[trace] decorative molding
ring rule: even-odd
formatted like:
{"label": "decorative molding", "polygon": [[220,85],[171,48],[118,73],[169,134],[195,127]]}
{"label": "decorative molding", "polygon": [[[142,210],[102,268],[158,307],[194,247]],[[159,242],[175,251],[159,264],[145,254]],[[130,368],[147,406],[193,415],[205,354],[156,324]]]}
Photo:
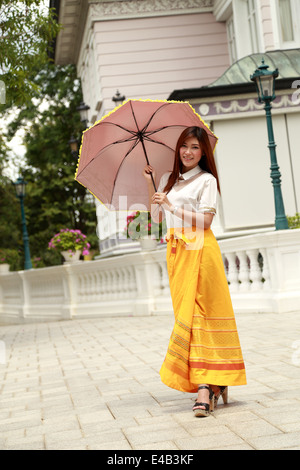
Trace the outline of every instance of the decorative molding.
{"label": "decorative molding", "polygon": [[[257,98],[251,98],[247,99],[236,99],[205,103],[198,104],[198,108],[200,115],[210,118],[213,116],[217,116],[241,113],[247,113],[251,112],[260,111],[264,109],[264,104],[258,102]],[[291,108],[297,108],[300,112],[300,108],[297,102],[293,101],[293,95],[283,95],[276,98],[276,100],[272,103],[272,107],[276,110]],[[195,104],[192,105],[195,107]]]}
{"label": "decorative molding", "polygon": [[229,102],[221,103],[223,102],[218,102],[214,104],[214,108],[215,108],[217,114],[222,114],[240,112],[259,110],[263,109],[264,105],[260,103],[258,103],[258,101],[254,99],[249,99],[247,100],[234,100]]}
{"label": "decorative molding", "polygon": [[90,14],[93,21],[102,21],[110,19],[126,18],[131,17],[133,18],[141,16],[145,17],[150,16],[155,16],[164,13],[167,15],[213,11],[213,0],[185,0],[184,2],[181,0],[130,0],[128,1],[101,2],[90,4]]}

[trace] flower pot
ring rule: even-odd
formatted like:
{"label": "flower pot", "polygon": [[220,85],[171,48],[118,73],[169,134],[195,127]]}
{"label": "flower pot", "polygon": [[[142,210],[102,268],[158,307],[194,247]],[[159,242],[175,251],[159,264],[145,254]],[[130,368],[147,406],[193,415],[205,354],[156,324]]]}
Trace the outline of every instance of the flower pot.
{"label": "flower pot", "polygon": [[141,248],[142,251],[148,251],[155,250],[157,247],[157,240],[150,237],[143,237],[145,238],[140,238],[139,241]]}
{"label": "flower pot", "polygon": [[7,274],[5,273],[9,272],[10,265],[7,263],[2,263],[4,264],[0,264],[0,274]]}
{"label": "flower pot", "polygon": [[79,250],[74,251],[76,252],[62,251],[61,253],[64,258],[65,262],[67,263],[71,263],[78,262],[81,254],[81,251]]}

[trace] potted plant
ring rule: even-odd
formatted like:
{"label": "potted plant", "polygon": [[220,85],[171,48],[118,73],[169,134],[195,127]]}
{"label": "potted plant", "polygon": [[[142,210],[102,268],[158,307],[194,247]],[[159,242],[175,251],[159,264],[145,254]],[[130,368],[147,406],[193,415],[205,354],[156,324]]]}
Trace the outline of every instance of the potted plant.
{"label": "potted plant", "polygon": [[0,249],[0,273],[2,274],[6,273],[10,270],[16,270],[19,268],[20,258],[18,251],[13,249]]}
{"label": "potted plant", "polygon": [[145,212],[137,211],[132,214],[127,216],[127,221],[125,229],[125,234],[126,232],[128,238],[139,241],[142,249],[147,250],[152,249],[156,249],[158,241],[163,242],[163,238],[166,232],[166,224],[164,219],[161,223],[156,223],[152,221],[150,212]]}
{"label": "potted plant", "polygon": [[85,235],[79,230],[65,228],[53,236],[48,245],[48,248],[60,251],[65,260],[69,262],[78,261],[81,254],[84,255],[88,255],[90,246],[86,239],[86,235]]}

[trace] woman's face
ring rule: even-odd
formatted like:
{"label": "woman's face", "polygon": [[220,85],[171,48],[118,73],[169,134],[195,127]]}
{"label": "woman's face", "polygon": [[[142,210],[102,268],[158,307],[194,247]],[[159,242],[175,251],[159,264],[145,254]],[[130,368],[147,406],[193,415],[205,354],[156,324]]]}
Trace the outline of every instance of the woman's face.
{"label": "woman's face", "polygon": [[201,147],[197,138],[191,136],[186,139],[180,149],[179,153],[181,162],[182,162],[183,166],[182,172],[184,173],[196,167],[201,160],[202,152]]}

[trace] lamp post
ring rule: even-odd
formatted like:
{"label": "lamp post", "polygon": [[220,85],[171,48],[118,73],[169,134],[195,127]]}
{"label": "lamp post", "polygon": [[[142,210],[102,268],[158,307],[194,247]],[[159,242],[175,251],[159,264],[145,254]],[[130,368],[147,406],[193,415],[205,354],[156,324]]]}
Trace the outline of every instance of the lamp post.
{"label": "lamp post", "polygon": [[90,108],[90,107],[83,102],[81,102],[79,106],[76,108],[79,113],[80,113],[81,121],[83,123],[85,130],[88,126],[88,112]]}
{"label": "lamp post", "polygon": [[120,94],[119,90],[117,90],[115,95],[112,98],[112,100],[115,104],[117,106],[121,104],[125,101],[126,97],[125,96]]}
{"label": "lamp post", "polygon": [[265,104],[265,108],[267,124],[268,135],[271,165],[270,169],[275,201],[275,226],[276,230],[281,230],[288,229],[288,223],[285,211],[281,188],[281,175],[277,161],[276,150],[276,146],[274,136],[271,111],[272,107],[271,102],[276,98],[275,91],[275,80],[279,74],[278,69],[271,71],[268,70],[269,66],[265,64],[264,59],[262,59],[262,63],[250,78],[256,85],[258,96],[258,101]]}
{"label": "lamp post", "polygon": [[[76,109],[80,114],[80,118],[82,125],[83,123],[84,130],[86,130],[88,126],[89,123],[88,118],[88,112],[90,108],[89,106],[82,101],[78,107]],[[78,152],[79,143],[77,139],[75,138],[73,134],[72,134],[68,142],[71,150],[71,153],[74,157],[77,156]]]}
{"label": "lamp post", "polygon": [[19,177],[16,182],[12,183],[15,185],[16,195],[19,198],[21,207],[22,229],[24,249],[24,254],[25,258],[24,269],[32,269],[32,266],[30,253],[29,240],[26,223],[25,211],[24,206],[24,202],[26,183],[22,177]]}
{"label": "lamp post", "polygon": [[74,157],[77,156],[78,150],[78,142],[73,135],[72,135],[69,141],[68,142],[70,147],[71,153]]}

